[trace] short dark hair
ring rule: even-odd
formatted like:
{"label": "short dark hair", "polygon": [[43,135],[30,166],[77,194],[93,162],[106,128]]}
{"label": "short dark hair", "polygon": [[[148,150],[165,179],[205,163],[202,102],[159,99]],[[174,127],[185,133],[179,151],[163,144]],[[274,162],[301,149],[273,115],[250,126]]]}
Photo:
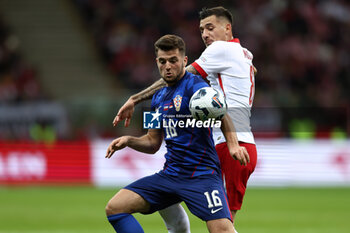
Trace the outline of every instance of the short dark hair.
{"label": "short dark hair", "polygon": [[225,8],[221,6],[217,6],[219,7],[208,8],[204,7],[199,13],[199,17],[201,21],[202,20],[210,16],[214,15],[217,17],[223,17],[229,21],[232,26],[233,24],[233,17],[231,13]]}
{"label": "short dark hair", "polygon": [[158,50],[168,51],[176,49],[179,49],[179,52],[183,55],[185,55],[186,49],[185,43],[183,39],[181,37],[174,35],[164,35],[156,41],[154,45],[155,49],[155,53],[157,57],[158,53]]}

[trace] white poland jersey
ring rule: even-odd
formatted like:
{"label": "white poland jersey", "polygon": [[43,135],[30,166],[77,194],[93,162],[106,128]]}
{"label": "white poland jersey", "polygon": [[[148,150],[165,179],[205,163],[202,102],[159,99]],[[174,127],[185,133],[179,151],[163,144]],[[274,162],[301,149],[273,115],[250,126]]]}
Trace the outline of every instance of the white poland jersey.
{"label": "white poland jersey", "polygon": [[[238,141],[255,144],[254,138],[251,129],[250,123],[251,109],[253,101],[255,85],[254,78],[254,70],[252,62],[253,56],[251,52],[241,46],[239,40],[236,38],[229,41],[216,41],[206,48],[199,58],[195,62],[191,64],[201,75],[204,78],[208,79],[212,87],[223,92],[225,96],[228,107],[228,113],[234,124],[237,133]],[[213,137],[216,145],[225,141],[223,134],[219,128],[213,128]]]}

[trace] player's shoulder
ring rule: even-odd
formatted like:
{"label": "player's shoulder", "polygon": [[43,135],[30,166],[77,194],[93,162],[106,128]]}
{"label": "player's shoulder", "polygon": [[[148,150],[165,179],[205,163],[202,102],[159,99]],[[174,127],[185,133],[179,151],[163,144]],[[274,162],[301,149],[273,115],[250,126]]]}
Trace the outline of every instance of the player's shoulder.
{"label": "player's shoulder", "polygon": [[186,72],[184,78],[188,84],[188,82],[199,81],[204,81],[202,77],[199,75],[191,73],[187,71]]}
{"label": "player's shoulder", "polygon": [[227,55],[228,54],[232,53],[236,53],[242,50],[242,46],[238,43],[225,41],[215,41],[205,49],[204,54],[210,55],[212,57],[217,59],[221,59]]}
{"label": "player's shoulder", "polygon": [[223,49],[224,50],[228,48],[229,47],[233,47],[242,48],[241,44],[238,42],[228,41],[224,41],[218,40],[220,41],[215,41],[210,45],[206,48],[208,48]]}
{"label": "player's shoulder", "polygon": [[234,57],[239,58],[252,60],[253,59],[253,55],[251,51],[244,47],[239,43],[239,40],[234,40],[230,41],[217,41],[212,44],[216,43],[215,44],[214,50],[219,50],[220,48],[221,51],[228,52],[229,56],[230,57]]}
{"label": "player's shoulder", "polygon": [[195,74],[189,73],[192,74],[188,77],[190,77],[188,84],[188,87],[193,87],[194,85],[209,86],[207,82],[202,78],[202,76]]}
{"label": "player's shoulder", "polygon": [[215,41],[207,47],[206,50],[214,51],[218,52],[222,51],[226,51],[225,50],[229,44],[225,41]]}
{"label": "player's shoulder", "polygon": [[158,90],[154,93],[152,98],[152,102],[156,102],[162,98],[160,98],[163,94],[164,96],[164,94],[166,87],[162,87],[162,88]]}
{"label": "player's shoulder", "polygon": [[186,71],[186,74],[184,78],[185,79],[182,85],[188,91],[193,92],[194,90],[195,89],[203,87],[208,85],[200,75],[193,74],[189,72]]}

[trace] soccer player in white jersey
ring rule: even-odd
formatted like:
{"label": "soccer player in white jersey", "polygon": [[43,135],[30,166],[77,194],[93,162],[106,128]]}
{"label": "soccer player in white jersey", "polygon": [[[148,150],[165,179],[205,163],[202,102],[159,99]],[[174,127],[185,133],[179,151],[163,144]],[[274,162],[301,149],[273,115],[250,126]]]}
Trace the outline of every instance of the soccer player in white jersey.
{"label": "soccer player in white jersey", "polygon": [[200,57],[192,65],[201,76],[208,79],[212,87],[223,92],[226,98],[229,110],[228,112],[235,126],[238,140],[240,145],[246,148],[250,157],[250,163],[246,166],[242,166],[239,162],[232,159],[227,149],[226,143],[221,131],[214,129],[213,135],[225,179],[226,188],[231,211],[234,218],[236,213],[241,207],[248,179],[254,170],[257,162],[257,153],[254,139],[250,125],[250,112],[253,102],[255,85],[254,78],[255,69],[252,63],[253,56],[251,52],[241,46],[239,40],[232,35],[232,15],[225,8],[217,7],[216,8],[204,9],[200,12],[200,29],[203,41],[207,47]]}
{"label": "soccer player in white jersey", "polygon": [[[223,174],[225,178],[226,189],[229,201],[230,209],[234,220],[236,213],[241,207],[248,179],[254,170],[257,162],[257,153],[253,135],[250,126],[250,111],[253,102],[255,85],[254,82],[254,75],[256,70],[252,63],[253,56],[251,52],[244,48],[240,44],[239,39],[233,37],[232,28],[233,21],[231,13],[226,9],[222,7],[215,7],[210,9],[204,8],[200,13],[200,30],[203,41],[207,47],[200,57],[200,58],[185,69],[189,72],[200,75],[209,81],[211,86],[224,93],[228,106],[228,113],[236,130],[237,139],[239,143],[240,147],[236,147],[236,151],[229,151],[224,138],[220,130],[214,130],[213,135],[219,157]],[[143,91],[130,97],[119,111],[113,122],[114,125],[125,119],[125,126],[128,126],[136,104],[146,99],[151,97],[156,90],[165,85],[163,81],[159,80],[151,86]],[[165,210],[160,212],[170,232],[189,232],[189,224],[180,206],[173,206],[172,209]],[[247,150],[251,161],[246,166],[238,161],[231,158],[239,159]],[[186,228],[188,230],[176,230]]]}

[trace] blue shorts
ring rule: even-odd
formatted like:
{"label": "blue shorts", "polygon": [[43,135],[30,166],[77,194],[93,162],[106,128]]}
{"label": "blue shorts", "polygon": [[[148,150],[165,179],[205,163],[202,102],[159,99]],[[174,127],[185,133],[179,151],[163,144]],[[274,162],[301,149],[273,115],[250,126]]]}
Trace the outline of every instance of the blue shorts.
{"label": "blue shorts", "polygon": [[204,221],[207,221],[216,219],[227,218],[232,221],[232,217],[229,208],[226,194],[224,190],[222,179],[219,175],[205,175],[192,178],[181,178],[162,173],[156,173],[156,174],[142,178],[125,187],[127,189],[135,192],[142,196],[146,201],[150,203],[150,211],[143,214],[149,214],[167,207],[179,202],[184,201],[191,213],[195,215]]}

